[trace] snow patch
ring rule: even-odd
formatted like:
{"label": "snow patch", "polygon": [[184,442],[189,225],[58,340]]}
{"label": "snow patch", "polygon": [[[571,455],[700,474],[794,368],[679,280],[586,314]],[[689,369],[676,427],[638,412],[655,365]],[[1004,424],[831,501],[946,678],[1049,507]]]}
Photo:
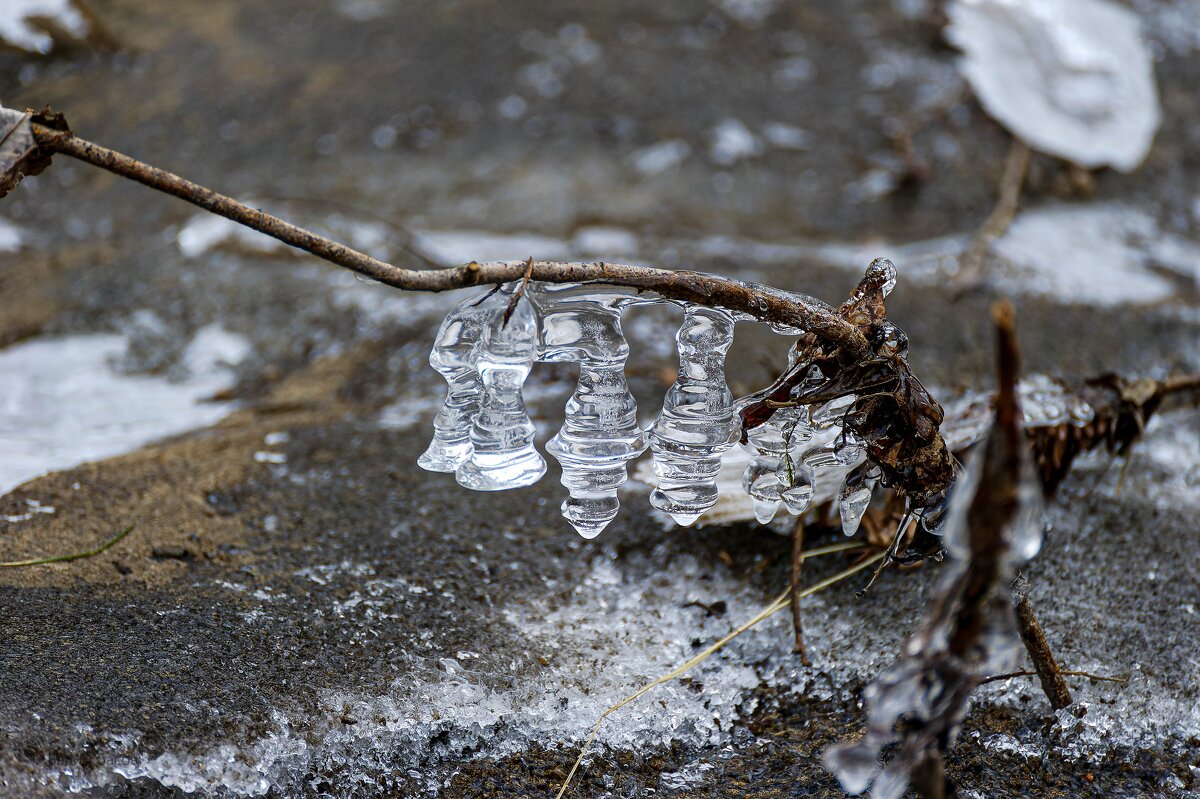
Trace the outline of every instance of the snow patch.
{"label": "snow patch", "polygon": [[6,454],[0,462],[0,494],[36,476],[128,452],[164,437],[213,424],[229,412],[233,404],[205,402],[208,397],[231,386],[234,376],[229,366],[247,355],[249,343],[218,328],[207,328],[198,334],[183,357],[193,373],[177,383],[162,377],[120,374],[113,366],[125,353],[129,339],[120,335],[84,335],[31,341],[0,351],[0,374],[7,376],[0,383],[0,451]]}
{"label": "snow patch", "polygon": [[91,33],[89,22],[71,0],[5,0],[0,5],[0,40],[26,51],[42,54],[50,52],[54,44],[54,39],[49,33],[50,28],[61,30],[80,40],[86,39]]}
{"label": "snow patch", "polygon": [[1176,292],[1175,282],[1162,271],[1175,272],[1181,279],[1195,281],[1200,273],[1200,245],[1162,233],[1148,213],[1120,204],[1092,204],[1084,205],[1053,205],[1020,214],[1005,235],[993,244],[994,252],[1006,261],[1007,273],[998,275],[1002,289],[1055,296],[1066,302],[1104,306],[1152,303],[1171,298]]}
{"label": "snow patch", "polygon": [[10,253],[19,251],[23,245],[24,235],[23,231],[10,221],[0,218],[0,252]]}
{"label": "snow patch", "polygon": [[475,261],[483,262],[513,260],[523,260],[530,257],[547,260],[563,259],[570,256],[571,249],[569,244],[563,240],[532,234],[498,234],[481,231],[431,230],[415,231],[415,244],[424,255],[434,261],[449,266]]}
{"label": "snow patch", "polygon": [[280,241],[225,218],[209,213],[201,213],[194,216],[184,224],[177,235],[177,244],[182,254],[188,258],[196,258],[222,245],[231,245],[260,254],[276,254],[286,249],[286,245]]}
{"label": "snow patch", "polygon": [[1031,147],[1087,167],[1112,166],[1125,173],[1134,170],[1147,155],[1161,118],[1150,51],[1141,38],[1139,18],[1130,11],[1107,0],[1060,0],[1051,4],[1035,0],[958,0],[948,5],[947,40],[965,52],[959,68],[987,111]]}

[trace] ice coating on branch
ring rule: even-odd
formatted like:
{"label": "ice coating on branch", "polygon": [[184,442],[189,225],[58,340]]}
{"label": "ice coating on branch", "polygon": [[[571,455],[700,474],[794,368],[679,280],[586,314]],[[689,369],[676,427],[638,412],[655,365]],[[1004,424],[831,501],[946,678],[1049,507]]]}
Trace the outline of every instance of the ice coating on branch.
{"label": "ice coating on branch", "polygon": [[525,298],[515,304],[510,318],[504,319],[510,297],[506,291],[490,295],[480,306],[499,304],[502,308],[488,318],[484,325],[474,360],[482,387],[478,410],[470,428],[471,456],[456,470],[456,478],[461,485],[476,490],[501,490],[532,485],[545,473],[546,463],[533,446],[535,428],[526,411],[522,394],[522,386],[537,357],[538,323],[531,303]]}
{"label": "ice coating on branch", "polygon": [[[685,527],[716,505],[722,459],[738,438],[744,412],[757,407],[757,422],[747,430],[744,445],[749,463],[741,479],[758,521],[768,523],[783,506],[789,514],[804,515],[815,503],[839,498],[847,535],[856,531],[880,474],[874,467],[867,482],[855,471],[867,457],[867,433],[848,414],[864,414],[860,404],[875,395],[847,393],[856,385],[828,355],[814,358],[813,338],[796,328],[771,322],[774,333],[799,339],[790,352],[783,392],[770,388],[735,403],[725,380],[725,359],[737,321],[751,320],[749,314],[665,300],[654,294],[592,284],[551,284],[532,281],[509,284],[456,306],[440,328],[429,362],[449,383],[448,397],[434,421],[435,437],[418,462],[426,469],[455,473],[460,484],[476,490],[499,490],[531,485],[543,475],[547,466],[534,447],[534,427],[523,405],[522,386],[535,361],[580,363],[578,384],[566,406],[564,424],[546,447],[562,465],[562,482],[569,492],[561,511],[583,537],[594,538],[616,517],[629,465],[649,447],[653,450],[651,504]],[[639,428],[635,403],[624,372],[630,349],[622,331],[622,313],[628,306],[673,304],[685,312],[676,340],[680,361],[678,377],[666,395],[660,416],[646,431]],[[885,357],[903,360],[907,338],[882,317],[881,299],[896,283],[896,269],[890,262],[877,258],[843,310],[853,324],[872,324],[874,344]],[[760,286],[754,290],[779,296],[787,293]]]}
{"label": "ice coating on branch", "polygon": [[557,292],[547,289],[538,293],[537,301],[542,310],[540,361],[579,361],[580,373],[576,389],[566,405],[564,425],[546,447],[562,465],[562,482],[570,494],[561,506],[563,514],[584,538],[595,538],[619,512],[618,490],[627,480],[627,464],[646,450],[646,439],[636,419],[636,404],[626,382],[624,368],[629,349],[621,327],[621,307],[629,300],[615,293],[569,296],[569,290]]}
{"label": "ice coating on branch", "polygon": [[442,322],[429,358],[430,365],[448,382],[448,393],[443,407],[434,418],[434,438],[418,460],[418,465],[429,471],[454,473],[471,455],[472,447],[469,436],[472,421],[478,409],[483,387],[476,368],[476,354],[483,328],[495,314],[502,311],[504,301],[481,302],[474,297],[455,307]]}
{"label": "ice coating on branch", "polygon": [[716,503],[718,494],[715,480],[720,467],[721,456],[737,439],[739,428],[730,391],[725,381],[724,366],[725,355],[733,339],[734,317],[725,310],[687,305],[683,322],[677,335],[680,364],[677,380],[665,397],[662,413],[649,432],[658,484],[649,498],[653,506],[671,515],[679,525],[688,526]]}

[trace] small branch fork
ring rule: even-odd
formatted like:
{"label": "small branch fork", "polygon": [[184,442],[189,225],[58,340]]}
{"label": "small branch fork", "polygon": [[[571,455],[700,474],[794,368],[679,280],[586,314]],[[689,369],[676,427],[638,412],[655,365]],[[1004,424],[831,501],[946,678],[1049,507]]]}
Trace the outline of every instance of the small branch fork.
{"label": "small branch fork", "polygon": [[397,267],[242,203],[167,171],[80,138],[68,130],[60,130],[34,122],[31,129],[39,151],[67,155],[188,202],[381,283],[403,290],[436,292],[529,279],[553,283],[601,283],[654,292],[666,299],[684,301],[746,313],[757,319],[802,328],[841,348],[849,358],[862,358],[870,348],[861,331],[824,302],[808,297],[708,274],[610,263],[572,263],[541,261],[472,262],[447,269],[419,270]]}

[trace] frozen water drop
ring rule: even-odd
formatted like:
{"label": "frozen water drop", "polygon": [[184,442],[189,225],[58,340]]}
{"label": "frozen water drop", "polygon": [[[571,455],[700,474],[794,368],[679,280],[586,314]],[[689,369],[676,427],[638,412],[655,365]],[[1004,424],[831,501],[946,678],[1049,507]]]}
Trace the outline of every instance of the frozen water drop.
{"label": "frozen water drop", "polygon": [[811,417],[812,426],[818,430],[826,430],[836,425],[840,425],[844,416],[850,411],[856,400],[855,395],[846,395],[832,400],[814,408]]}
{"label": "frozen water drop", "polygon": [[767,524],[773,520],[776,515],[781,502],[780,500],[771,501],[767,501],[756,499],[752,499],[752,505],[755,518],[759,524]]}
{"label": "frozen water drop", "polygon": [[847,536],[853,536],[857,531],[867,508],[870,504],[875,480],[869,476],[869,471],[864,464],[853,470],[847,476],[839,496],[839,509],[843,532]]}
{"label": "frozen water drop", "polygon": [[662,412],[648,434],[654,454],[653,467],[659,483],[650,496],[651,504],[687,526],[716,503],[718,494],[716,480],[722,454],[737,439],[738,427],[731,394],[725,381],[724,359],[733,337],[734,317],[724,310],[688,305],[677,337],[680,365],[676,382],[667,392]]}
{"label": "frozen water drop", "polygon": [[697,521],[701,513],[668,512],[677,525],[683,527],[690,527]]}
{"label": "frozen water drop", "polygon": [[527,486],[536,482],[545,472],[546,464],[533,445],[534,427],[526,412],[521,389],[537,355],[537,321],[530,301],[524,299],[517,303],[507,324],[503,318],[510,296],[509,290],[495,293],[485,304],[497,307],[484,326],[475,360],[482,387],[482,396],[469,433],[472,450],[469,458],[456,470],[456,478],[462,486],[476,490],[492,491]]}
{"label": "frozen water drop", "polygon": [[590,539],[597,537],[616,516],[619,509],[619,502],[614,491],[612,495],[607,494],[593,497],[581,496],[571,496],[562,503],[561,512],[583,538]]}
{"label": "frozen water drop", "polygon": [[418,460],[419,466],[430,471],[454,473],[470,456],[472,449],[469,434],[472,419],[478,411],[483,388],[476,368],[477,350],[483,327],[498,310],[498,303],[481,303],[474,297],[455,307],[442,322],[429,358],[430,365],[442,375],[448,385],[447,399],[434,420],[434,438]]}
{"label": "frozen water drop", "polygon": [[843,429],[842,433],[836,440],[834,451],[835,457],[840,464],[847,466],[853,466],[865,456],[865,449],[863,441],[851,431]]}
{"label": "frozen water drop", "polygon": [[867,277],[880,284],[880,290],[884,297],[888,296],[894,288],[897,282],[897,269],[890,260],[882,258],[876,258],[869,266],[866,273]]}
{"label": "frozen water drop", "polygon": [[790,513],[794,515],[800,515],[806,512],[812,500],[815,491],[812,473],[809,469],[800,465],[794,472],[792,484],[782,492],[782,498]]}
{"label": "frozen water drop", "polygon": [[629,348],[622,331],[620,312],[622,297],[610,294],[581,295],[545,290],[534,295],[542,310],[540,359],[546,361],[578,360],[581,365],[577,388],[566,405],[564,425],[546,447],[562,465],[562,482],[571,494],[561,507],[564,515],[586,539],[594,537],[618,514],[618,490],[627,480],[627,463],[646,450],[646,439],[637,421],[637,410],[623,371]]}

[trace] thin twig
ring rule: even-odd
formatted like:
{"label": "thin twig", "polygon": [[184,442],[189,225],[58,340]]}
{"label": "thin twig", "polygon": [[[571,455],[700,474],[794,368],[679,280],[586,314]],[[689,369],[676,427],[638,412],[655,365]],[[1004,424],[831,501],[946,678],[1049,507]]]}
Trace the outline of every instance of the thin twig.
{"label": "thin twig", "polygon": [[[1085,677],[1093,680],[1125,684],[1129,681],[1127,677],[1114,677],[1094,674],[1087,671],[1069,670],[1059,672],[1065,676]],[[1037,671],[1022,670],[989,676],[979,681],[980,685],[1013,678],[1027,676],[1039,676]]]}
{"label": "thin twig", "polygon": [[792,553],[790,590],[791,594],[791,612],[794,637],[793,653],[799,655],[803,666],[811,666],[806,650],[803,633],[802,614],[800,598],[801,584],[801,579],[805,557],[803,549],[804,539],[804,522],[803,515],[799,515],[792,531]]}
{"label": "thin twig", "polygon": [[93,549],[77,553],[18,561],[0,562],[0,567],[11,568],[34,566],[60,562],[67,562],[95,556],[102,553],[116,544],[130,533],[134,529],[134,525],[130,524],[110,539],[98,547]]}
{"label": "thin twig", "polygon": [[520,280],[527,272],[533,280],[555,283],[603,283],[654,292],[663,298],[742,312],[762,321],[774,321],[803,329],[840,348],[851,358],[865,357],[870,348],[863,333],[826,304],[813,298],[708,274],[608,263],[573,263],[538,261],[473,262],[445,269],[419,270],[397,267],[244,204],[174,174],[83,139],[69,132],[33,123],[32,128],[40,149],[70,156],[181,199],[384,284],[405,290],[437,292]]}
{"label": "thin twig", "polygon": [[1068,687],[1048,641],[1039,623],[1035,612],[1027,596],[1021,596],[1015,606],[1018,629],[1019,634],[1033,663],[1041,685],[1052,707],[1056,710],[1069,706],[1073,701]]}
{"label": "thin twig", "polygon": [[1191,374],[1165,378],[1160,384],[1163,395],[1194,389],[1200,389],[1200,374]]}
{"label": "thin twig", "polygon": [[1014,137],[1000,182],[997,202],[989,215],[974,236],[960,260],[958,271],[952,281],[952,288],[957,294],[972,288],[981,280],[984,257],[994,241],[1006,232],[1019,211],[1020,194],[1027,175],[1031,154],[1028,146]]}

